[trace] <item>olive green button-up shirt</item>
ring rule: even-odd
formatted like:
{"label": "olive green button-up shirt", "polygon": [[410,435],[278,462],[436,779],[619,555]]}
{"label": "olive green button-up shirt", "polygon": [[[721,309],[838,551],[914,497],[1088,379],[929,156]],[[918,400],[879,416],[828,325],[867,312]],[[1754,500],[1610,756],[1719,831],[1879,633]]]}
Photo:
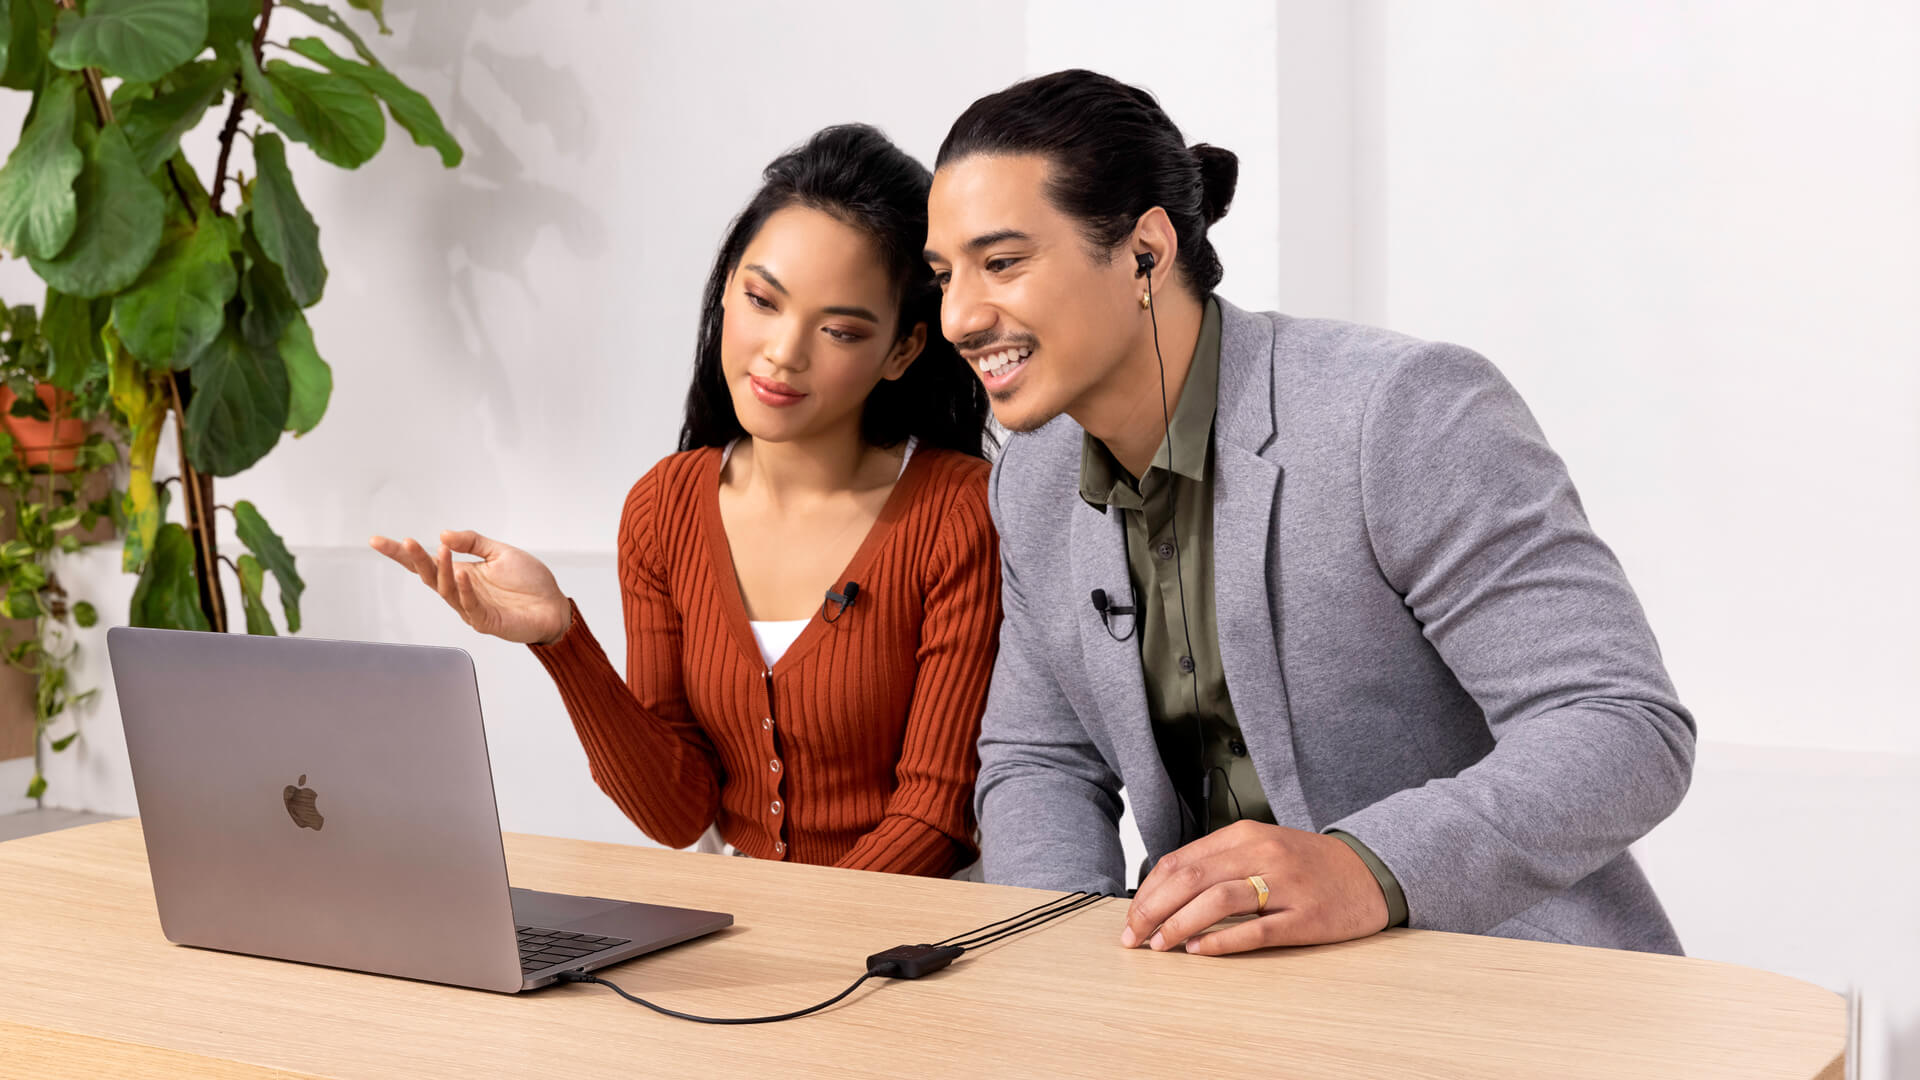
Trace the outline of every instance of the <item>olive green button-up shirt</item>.
{"label": "olive green button-up shirt", "polygon": [[[1135,615],[1111,617],[1110,632],[1125,634],[1130,626],[1137,633],[1148,708],[1158,746],[1177,794],[1203,832],[1243,819],[1272,823],[1273,817],[1244,742],[1226,681],[1219,645],[1213,574],[1213,434],[1219,391],[1221,319],[1218,303],[1209,298],[1186,383],[1168,419],[1168,434],[1142,477],[1136,479],[1090,434],[1085,439],[1081,468],[1081,497],[1101,512],[1116,508],[1123,516]],[[1389,910],[1389,926],[1406,921],[1406,902],[1398,881],[1373,852],[1347,833],[1332,831],[1360,857],[1379,882]]]}

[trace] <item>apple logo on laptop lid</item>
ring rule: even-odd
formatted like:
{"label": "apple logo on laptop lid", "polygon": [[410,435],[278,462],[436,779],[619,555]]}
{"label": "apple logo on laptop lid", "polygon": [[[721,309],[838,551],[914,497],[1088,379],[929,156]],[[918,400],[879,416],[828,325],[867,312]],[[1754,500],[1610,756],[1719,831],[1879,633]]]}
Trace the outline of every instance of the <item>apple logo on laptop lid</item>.
{"label": "apple logo on laptop lid", "polygon": [[320,831],[325,819],[317,809],[316,803],[318,792],[305,786],[308,777],[303,773],[295,785],[286,786],[283,791],[283,801],[290,817],[300,827]]}

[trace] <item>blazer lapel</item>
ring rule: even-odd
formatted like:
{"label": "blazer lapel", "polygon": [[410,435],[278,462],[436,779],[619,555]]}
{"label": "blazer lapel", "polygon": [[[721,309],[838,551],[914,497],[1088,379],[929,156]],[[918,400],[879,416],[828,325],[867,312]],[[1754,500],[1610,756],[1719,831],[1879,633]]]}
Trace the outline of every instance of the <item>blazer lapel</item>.
{"label": "blazer lapel", "polygon": [[1149,853],[1165,852],[1180,845],[1181,827],[1178,805],[1158,749],[1147,706],[1134,616],[1110,616],[1112,631],[1090,604],[1093,589],[1103,589],[1115,606],[1132,606],[1123,521],[1117,513],[1101,513],[1074,494],[1067,556],[1072,569],[1073,591],[1069,600],[1076,612],[1085,676],[1099,712],[1088,726],[1104,737],[1117,759],[1113,762],[1130,792],[1130,804]]}
{"label": "blazer lapel", "polygon": [[1266,318],[1247,314],[1222,301],[1221,389],[1215,436],[1214,579],[1219,644],[1229,692],[1242,733],[1277,824],[1295,828],[1314,829],[1299,780],[1292,736],[1292,720],[1276,638],[1279,613],[1275,528],[1285,472],[1274,450],[1273,326]]}

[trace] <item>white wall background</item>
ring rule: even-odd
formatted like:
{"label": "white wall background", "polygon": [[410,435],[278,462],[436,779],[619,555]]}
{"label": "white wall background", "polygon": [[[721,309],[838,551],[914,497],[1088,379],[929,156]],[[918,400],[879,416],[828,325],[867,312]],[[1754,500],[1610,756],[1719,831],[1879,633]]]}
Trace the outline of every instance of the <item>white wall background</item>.
{"label": "white wall background", "polygon": [[[1228,270],[1222,291],[1243,306],[1358,319],[1478,348],[1503,368],[1529,400],[1639,590],[1703,738],[1693,793],[1638,849],[1693,955],[1768,968],[1864,994],[1863,1076],[1920,1075],[1920,932],[1916,927],[1920,736],[1910,685],[1920,665],[1920,591],[1913,552],[1920,516],[1920,12],[1906,0],[1813,3],[1233,0],[1182,9],[1141,1],[1005,0],[954,8],[870,2],[702,5],[428,0],[395,8],[396,35],[374,48],[439,106],[469,155],[452,173],[394,129],[382,157],[351,175],[292,152],[333,276],[312,321],[338,384],[320,429],[220,488],[222,499],[253,498],[295,547],[307,580],[310,635],[465,645],[479,664],[503,821],[509,829],[642,842],[593,787],[554,690],[523,650],[469,634],[436,598],[363,548],[365,535],[476,526],[548,557],[610,647],[618,648],[612,533],[626,486],[674,443],[700,286],[720,233],[771,156],[824,123],[876,122],[925,161],[964,104],[1027,73],[1086,65],[1153,88],[1187,135],[1241,155],[1240,192],[1215,236]],[[134,812],[116,709],[106,700],[50,772],[54,805]],[[132,586],[110,553],[88,553],[62,574],[109,613],[123,612]],[[0,812],[20,807],[26,772],[0,762]],[[20,266],[4,263],[0,297],[36,294]],[[102,641],[93,641],[79,677],[108,686]],[[13,131],[23,105],[0,97],[0,124]]]}

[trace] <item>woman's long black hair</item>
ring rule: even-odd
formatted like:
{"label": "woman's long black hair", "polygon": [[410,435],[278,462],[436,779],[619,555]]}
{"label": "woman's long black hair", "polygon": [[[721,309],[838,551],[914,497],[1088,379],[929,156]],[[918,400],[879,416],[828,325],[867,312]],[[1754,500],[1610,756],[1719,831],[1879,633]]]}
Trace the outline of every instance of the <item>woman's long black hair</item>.
{"label": "woman's long black hair", "polygon": [[851,124],[828,127],[773,161],[763,172],[763,185],[730,227],[704,290],[692,386],[689,390],[679,449],[723,446],[745,434],[734,409],[721,363],[723,300],[728,280],[765,221],[777,211],[795,205],[819,210],[869,235],[885,264],[899,300],[896,343],[923,322],[928,328],[925,348],[900,379],[880,382],[870,394],[862,415],[862,436],[869,444],[888,448],[916,436],[922,446],[941,447],[983,458],[988,403],[984,387],[940,331],[940,294],[924,257],[931,172],[869,125]]}

